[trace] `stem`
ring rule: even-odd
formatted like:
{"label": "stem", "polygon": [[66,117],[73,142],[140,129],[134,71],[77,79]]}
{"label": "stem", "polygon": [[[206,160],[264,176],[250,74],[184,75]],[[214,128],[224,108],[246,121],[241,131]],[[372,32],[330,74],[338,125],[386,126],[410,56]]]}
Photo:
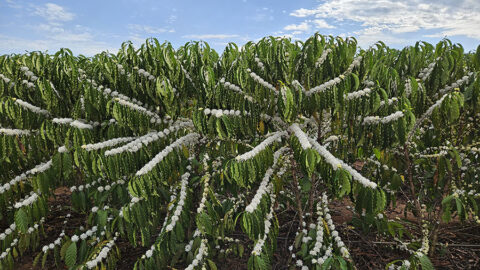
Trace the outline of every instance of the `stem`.
{"label": "stem", "polygon": [[411,168],[411,164],[409,156],[409,152],[408,149],[407,144],[404,144],[404,153],[407,169],[409,183],[410,187],[411,195],[413,197],[415,209],[414,212],[415,216],[419,215],[421,211],[420,203],[417,197],[416,196],[415,187],[413,181],[413,173]]}
{"label": "stem", "polygon": [[309,194],[309,202],[308,206],[309,206],[308,212],[310,213],[309,220],[311,224],[313,221],[313,213],[314,201],[314,197],[316,189],[316,179],[315,174],[313,174],[311,180],[311,188]]}
{"label": "stem", "polygon": [[[438,235],[441,223],[442,223],[442,219],[441,218],[443,214],[443,204],[442,206],[441,201],[450,191],[450,185],[452,178],[452,174],[449,170],[449,176],[447,180],[447,183],[445,184],[442,196],[437,199],[440,201],[439,210],[436,214],[434,220],[434,225],[432,229],[432,241],[429,254],[430,256],[434,256],[436,248],[437,242],[438,244]],[[438,171],[438,167],[437,165],[437,169]]]}
{"label": "stem", "polygon": [[297,169],[296,163],[294,159],[292,159],[292,174],[293,182],[295,186],[294,188],[296,200],[298,215],[299,213],[299,222],[300,222],[299,226],[301,226],[303,223],[303,212],[302,207],[300,190],[298,188],[298,182],[296,172],[296,167]]}

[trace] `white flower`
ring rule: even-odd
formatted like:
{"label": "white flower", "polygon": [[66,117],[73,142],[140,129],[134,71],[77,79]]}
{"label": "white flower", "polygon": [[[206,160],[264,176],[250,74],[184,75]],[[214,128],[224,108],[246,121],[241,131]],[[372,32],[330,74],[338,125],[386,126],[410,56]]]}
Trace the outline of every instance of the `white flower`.
{"label": "white flower", "polygon": [[42,250],[45,254],[48,250],[49,248],[46,244],[45,246],[43,246]]}
{"label": "white flower", "polygon": [[79,239],[80,238],[76,235],[74,235],[73,237],[72,235],[71,241],[73,242],[77,242]]}
{"label": "white flower", "polygon": [[153,255],[153,251],[151,249],[146,252],[146,257],[149,258]]}

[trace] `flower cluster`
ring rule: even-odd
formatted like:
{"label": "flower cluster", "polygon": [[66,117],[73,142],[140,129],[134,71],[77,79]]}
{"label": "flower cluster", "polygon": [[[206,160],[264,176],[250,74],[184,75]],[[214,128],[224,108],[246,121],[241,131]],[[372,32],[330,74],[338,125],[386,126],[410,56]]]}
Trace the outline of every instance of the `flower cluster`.
{"label": "flower cluster", "polygon": [[355,67],[361,66],[360,65],[363,58],[362,56],[359,56],[355,58],[344,73],[342,74],[346,76],[346,75],[351,73]]}
{"label": "flower cluster", "polygon": [[289,128],[290,131],[293,132],[298,139],[301,145],[304,150],[311,148],[312,146],[309,141],[307,135],[302,131],[297,123],[293,123]]}
{"label": "flower cluster", "polygon": [[304,88],[298,80],[293,80],[292,83],[293,86],[298,88],[300,91],[305,92],[305,89]]}
{"label": "flower cluster", "polygon": [[32,191],[30,194],[25,197],[22,201],[15,203],[14,208],[18,209],[19,208],[33,204],[38,198],[39,197],[38,194]]}
{"label": "flower cluster", "polygon": [[26,80],[22,80],[21,83],[25,85],[27,85],[25,86],[31,89],[35,88],[35,84]]}
{"label": "flower cluster", "polygon": [[274,86],[267,82],[262,78],[248,68],[247,67],[247,72],[248,72],[250,77],[256,82],[260,84],[264,87],[271,90],[276,94],[277,94],[276,89]]}
{"label": "flower cluster", "polygon": [[[211,109],[207,108],[204,110],[204,114],[206,115],[210,115],[211,114],[218,118],[222,117],[224,115],[229,116],[239,116],[243,113],[239,110],[229,110]],[[244,112],[244,115],[250,115],[250,113],[248,112]]]}
{"label": "flower cluster", "polygon": [[38,78],[39,77],[35,76],[33,72],[29,70],[29,68],[25,66],[24,66],[20,68],[22,72],[23,71],[25,75],[26,76],[30,79],[29,80],[33,82],[37,80]]}
{"label": "flower cluster", "polygon": [[389,170],[393,172],[397,172],[397,169],[393,167],[390,167],[384,164],[383,165],[378,161],[372,158],[367,158],[368,161],[373,163],[378,167],[380,168],[381,167],[385,170]]}
{"label": "flower cluster", "polygon": [[[117,180],[117,181],[110,184],[104,185],[106,186],[101,186],[97,187],[98,192],[101,192],[108,191],[116,185],[121,185],[125,184],[125,180],[123,179],[119,179],[121,180]],[[86,188],[88,188],[87,186]]]}
{"label": "flower cluster", "polygon": [[20,99],[13,98],[13,99],[16,103],[22,107],[35,113],[40,114],[47,116],[51,115],[50,114],[47,110],[45,110],[33,105]]}
{"label": "flower cluster", "polygon": [[[387,104],[390,105],[393,103],[398,101],[398,98],[397,97],[393,97],[387,100]],[[386,104],[384,100],[383,99],[380,103],[380,106],[382,106]]]}
{"label": "flower cluster", "polygon": [[155,76],[151,75],[148,71],[146,71],[143,69],[138,69],[138,71],[137,71],[139,75],[143,76],[148,79],[148,80],[153,81],[155,80]]}
{"label": "flower cluster", "polygon": [[[314,248],[308,253],[314,257],[318,255],[323,245],[324,231],[324,226],[323,213],[324,215],[320,202],[317,205],[317,211],[318,217],[316,227],[316,235],[314,247]],[[320,264],[324,263],[317,259],[313,258],[312,261],[313,264],[318,263]],[[327,199],[325,197],[322,197],[322,201],[324,198]],[[325,200],[324,199],[323,204],[325,204]]]}
{"label": "flower cluster", "polygon": [[194,126],[191,121],[182,122],[180,121],[159,132],[151,132],[143,136],[137,138],[133,141],[121,147],[120,147],[106,151],[105,156],[118,154],[123,152],[127,150],[132,153],[137,151],[141,149],[142,145],[146,145],[157,140],[162,139],[169,135],[169,134],[177,131],[183,128],[190,128]]}
{"label": "flower cluster", "polygon": [[[6,248],[5,251],[0,254],[0,260],[2,260],[7,257],[10,252],[14,246],[15,247],[18,243],[19,241],[18,237],[14,239],[13,239],[11,243],[10,242],[10,247]],[[27,232],[30,234],[31,234],[40,227],[38,226],[42,224],[43,224],[46,218],[42,217],[39,222],[28,228]]]}
{"label": "flower cluster", "polygon": [[184,67],[181,62],[180,59],[178,59],[177,55],[174,55],[175,59],[178,61],[178,65],[179,64],[182,71],[185,75],[186,78],[192,83],[194,82],[192,81],[191,77],[188,72]]}
{"label": "flower cluster", "polygon": [[273,169],[269,168],[266,172],[259,187],[256,192],[255,196],[254,197],[250,203],[245,209],[247,212],[252,213],[256,210],[264,194],[270,193],[272,186],[269,182],[270,178],[273,173]]}
{"label": "flower cluster", "polygon": [[305,91],[306,96],[309,96],[313,94],[318,92],[322,92],[328,89],[341,82],[345,77],[344,75],[340,75],[340,76],[330,80],[320,85],[314,87],[307,91]]}
{"label": "flower cluster", "polygon": [[340,249],[340,252],[343,257],[348,258],[349,258],[349,253],[344,243],[341,239],[338,233],[338,231],[336,231],[335,226],[332,219],[330,214],[327,212],[329,212],[328,205],[328,199],[326,194],[324,193],[322,196],[322,203],[324,215],[325,219],[330,230],[330,234],[335,241],[336,246]]}
{"label": "flower cluster", "polygon": [[193,270],[194,268],[195,267],[199,265],[199,264],[202,260],[204,256],[208,255],[208,248],[206,244],[207,244],[207,240],[206,239],[202,239],[198,252],[195,257],[191,264],[189,265],[184,269],[189,270]]}
{"label": "flower cluster", "polygon": [[[193,245],[194,240],[190,240],[188,244],[185,247],[185,252],[190,252]],[[198,236],[200,235],[200,231],[198,228],[194,231],[193,238],[199,237]]]}
{"label": "flower cluster", "polygon": [[2,79],[5,83],[9,84],[7,83],[10,83],[11,80],[7,77],[2,74],[0,74],[0,79]]}
{"label": "flower cluster", "polygon": [[[59,246],[61,245],[61,241],[65,235],[65,231],[63,228],[62,231],[56,239],[51,243],[47,245],[43,246],[42,250],[45,254],[48,250],[52,250],[56,247],[54,246]],[[64,220],[64,225],[68,223],[68,221],[71,216],[71,214],[67,214]]]}
{"label": "flower cluster", "polygon": [[240,87],[225,80],[225,78],[221,78],[220,81],[221,85],[222,84],[227,88],[243,95],[244,95],[245,99],[246,99],[251,102],[255,102],[254,101],[253,97],[250,96],[244,92],[242,90]]}
{"label": "flower cluster", "polygon": [[69,124],[74,121],[72,118],[53,118],[52,121],[53,123],[60,124]]}
{"label": "flower cluster", "polygon": [[378,116],[368,116],[364,118],[363,124],[366,125],[372,125],[380,123],[385,124],[396,120],[404,116],[404,113],[401,111],[396,111],[396,112],[385,117],[381,118]]}
{"label": "flower cluster", "polygon": [[140,112],[148,116],[153,118],[157,123],[161,122],[161,118],[156,113],[152,112],[146,108],[134,103],[124,99],[119,98],[115,98],[115,102],[116,101],[120,104],[128,107],[132,109]]}
{"label": "flower cluster", "polygon": [[[422,69],[420,73],[419,74],[419,78],[424,81],[426,81],[428,79],[436,64],[436,62],[433,62],[429,64],[427,68]],[[439,60],[439,58],[435,59],[438,60]]]}
{"label": "flower cluster", "polygon": [[268,146],[276,141],[281,141],[282,137],[287,135],[287,131],[283,131],[279,132],[275,132],[272,134],[258,145],[256,146],[251,150],[236,157],[235,159],[238,161],[245,161],[250,159],[254,157]]}
{"label": "flower cluster", "polygon": [[345,97],[346,100],[350,100],[359,98],[363,96],[369,96],[370,92],[371,94],[371,89],[367,87],[365,89],[350,93],[348,93]]}
{"label": "flower cluster", "polygon": [[7,191],[14,185],[22,181],[26,180],[29,175],[32,175],[43,172],[48,169],[52,166],[52,160],[49,161],[45,163],[42,163],[27,171],[18,176],[17,176],[7,183],[3,184],[0,188],[0,194],[2,194]]}
{"label": "flower cluster", "polygon": [[[143,141],[148,138],[156,138],[153,136],[157,135],[158,138],[158,132],[154,131],[150,132],[145,135],[138,137],[134,138],[134,140],[122,146],[112,149],[105,151],[104,155],[107,156],[119,154],[136,147],[138,146],[140,150],[142,140]],[[105,145],[106,148],[109,145]],[[135,151],[139,150],[137,149],[138,150],[133,150]]]}
{"label": "flower cluster", "polygon": [[405,92],[408,98],[408,95],[409,97],[412,91],[411,82],[410,78],[407,78],[405,81]]}
{"label": "flower cluster", "polygon": [[339,140],[339,136],[335,135],[333,135],[329,136],[326,140],[325,138],[324,142],[327,143]]}
{"label": "flower cluster", "polygon": [[5,232],[0,234],[0,241],[6,240],[5,239],[6,237],[11,234],[16,230],[16,225],[17,224],[13,223],[5,230]]}
{"label": "flower cluster", "polygon": [[[10,247],[6,248],[5,251],[0,254],[0,260],[2,260],[6,258],[14,246],[15,247],[18,243],[18,238],[14,238],[10,244]],[[32,226],[33,227],[28,228],[27,232],[30,234],[32,233],[39,228],[40,225],[38,224],[41,224],[46,221],[44,217],[42,217],[39,222]]]}
{"label": "flower cluster", "polygon": [[117,64],[117,68],[120,74],[125,75],[125,73],[126,73],[124,68],[121,64]]}
{"label": "flower cluster", "polygon": [[190,173],[186,171],[181,177],[181,187],[179,199],[173,215],[171,218],[171,223],[166,227],[166,231],[172,231],[175,226],[177,221],[178,221],[184,205],[186,196],[187,194],[187,190],[188,178],[190,177]]}
{"label": "flower cluster", "polygon": [[[270,231],[271,224],[272,226],[271,220],[273,217],[273,201],[269,212],[266,216],[266,218],[264,222],[264,236],[258,240],[253,248],[251,254],[255,256],[259,256],[261,254],[263,245],[264,245],[265,241],[267,238]],[[273,193],[272,196],[274,196]]]}
{"label": "flower cluster", "polygon": [[442,95],[469,82],[471,77],[474,73],[473,72],[469,72],[469,73],[451,84],[438,91],[434,96],[434,98],[439,97],[437,96]]}
{"label": "flower cluster", "polygon": [[89,189],[89,188],[94,186],[98,183],[100,183],[101,179],[100,177],[98,180],[95,180],[90,183],[88,183],[85,185],[74,186],[70,187],[70,191],[73,192],[77,190],[81,192],[82,191],[85,189]]}
{"label": "flower cluster", "polygon": [[93,129],[93,125],[85,123],[82,122],[78,120],[75,120],[70,123],[71,126],[79,129]]}
{"label": "flower cluster", "polygon": [[119,103],[123,102],[126,104],[122,104],[131,107],[132,109],[136,109],[139,110],[145,114],[149,115],[153,115],[153,117],[151,117],[155,120],[151,123],[158,122],[156,123],[161,123],[161,121],[160,117],[156,114],[151,111],[154,109],[153,106],[150,106],[150,109],[140,106],[145,105],[140,101],[136,100],[135,98],[131,99],[127,96],[117,92],[118,91],[113,91],[109,88],[102,86],[104,85],[97,86],[97,84],[94,80],[88,79],[84,80],[91,84],[94,88],[105,96],[109,96],[112,98],[118,98]]}
{"label": "flower cluster", "polygon": [[0,128],[0,134],[3,134],[7,136],[17,136],[30,135],[31,131],[29,130],[14,129],[10,129]]}
{"label": "flower cluster", "polygon": [[328,54],[332,52],[332,49],[328,48],[323,51],[321,55],[318,59],[315,64],[315,67],[318,68],[323,64],[326,59],[328,55]]}
{"label": "flower cluster", "polygon": [[352,175],[353,179],[354,179],[361,183],[363,186],[372,188],[376,188],[377,184],[367,179],[360,174],[355,170],[341,160],[332,155],[326,148],[322,146],[317,142],[312,139],[309,138],[310,143],[313,145],[313,149],[317,151],[322,157],[324,157],[327,163],[331,164],[332,168],[335,170],[338,168],[343,168]]}
{"label": "flower cluster", "polygon": [[[304,93],[307,95],[305,96],[309,96],[314,93],[318,92],[322,92],[341,82],[341,80],[344,78],[340,77],[336,77],[336,78],[330,80],[322,84],[312,88]],[[341,75],[339,76],[344,76],[342,75]]]}
{"label": "flower cluster", "polygon": [[260,58],[256,57],[254,59],[258,67],[263,71],[264,71],[264,65],[261,61]]}
{"label": "flower cluster", "polygon": [[[165,217],[160,231],[157,237],[158,237],[163,233],[170,216],[169,215],[173,205],[173,203],[176,198],[176,194],[172,194],[171,196],[169,205],[170,205],[167,213]],[[145,254],[141,256],[141,259],[149,258],[153,256],[153,252],[155,251],[155,244],[152,244],[149,250],[147,250]],[[176,186],[170,186],[170,192],[173,192],[176,188]],[[192,240],[190,246],[193,245],[193,241]],[[123,210],[120,210],[120,214],[121,214]],[[195,232],[197,232],[197,230],[199,234],[198,228]],[[132,205],[132,203],[129,204]],[[188,249],[187,253],[189,251]],[[140,199],[137,201],[138,202]]]}
{"label": "flower cluster", "polygon": [[439,99],[431,106],[425,112],[416,122],[414,126],[410,132],[409,131],[408,137],[409,141],[412,136],[413,136],[414,132],[427,117],[433,113],[434,109],[440,106],[445,98],[450,94],[448,93],[444,95]]}
{"label": "flower cluster", "polygon": [[[204,187],[201,200],[199,206],[197,207],[196,212],[199,214],[203,211],[208,194],[209,190],[209,181],[211,177],[210,173],[208,172],[207,172],[204,177]],[[207,155],[205,155],[203,160],[203,164],[205,169],[205,171],[207,167],[208,169],[208,165],[207,161],[211,158]]]}
{"label": "flower cluster", "polygon": [[306,96],[309,96],[313,94],[318,92],[322,92],[336,85],[346,78],[346,76],[352,72],[354,68],[360,65],[362,58],[361,56],[357,57],[353,61],[344,73],[335,78],[328,81],[320,85],[316,86],[305,92]]}
{"label": "flower cluster", "polygon": [[208,195],[209,187],[209,174],[206,174],[204,185],[203,193],[202,194],[202,198],[198,207],[197,208],[197,213],[201,213],[203,210],[205,206],[206,199]]}
{"label": "flower cluster", "polygon": [[108,254],[115,243],[117,236],[116,236],[106,244],[99,253],[98,256],[91,260],[86,262],[86,265],[88,269],[92,269],[97,267],[96,266],[104,259],[107,258]]}
{"label": "flower cluster", "polygon": [[274,153],[274,159],[272,167],[268,168],[258,188],[254,197],[250,203],[246,208],[246,212],[253,213],[255,209],[256,210],[264,194],[270,193],[271,189],[273,188],[271,184],[269,184],[270,177],[272,176],[275,169],[277,165],[278,160],[281,154],[287,149],[286,147],[282,147]]}
{"label": "flower cluster", "polygon": [[82,149],[84,149],[87,151],[97,150],[100,149],[117,145],[121,143],[129,142],[135,139],[135,137],[122,137],[120,138],[116,138],[102,142],[93,144],[82,145]]}
{"label": "flower cluster", "polygon": [[150,161],[143,167],[138,171],[136,172],[136,176],[140,176],[145,174],[152,170],[160,161],[176,148],[182,145],[183,144],[189,144],[196,143],[198,140],[200,136],[198,133],[190,133],[178,139],[159,153]]}
{"label": "flower cluster", "polygon": [[0,260],[2,260],[10,253],[11,249],[17,245],[19,240],[17,239],[19,238],[15,238],[11,243],[9,248],[8,248],[3,252],[0,254]]}

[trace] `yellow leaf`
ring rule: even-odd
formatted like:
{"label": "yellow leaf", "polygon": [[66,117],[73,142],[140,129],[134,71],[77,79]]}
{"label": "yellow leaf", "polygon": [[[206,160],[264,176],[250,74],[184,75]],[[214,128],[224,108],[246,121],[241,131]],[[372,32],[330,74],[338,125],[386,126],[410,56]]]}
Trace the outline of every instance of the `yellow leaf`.
{"label": "yellow leaf", "polygon": [[257,130],[258,128],[259,132],[263,134],[265,130],[265,126],[263,120],[261,120],[258,125]]}

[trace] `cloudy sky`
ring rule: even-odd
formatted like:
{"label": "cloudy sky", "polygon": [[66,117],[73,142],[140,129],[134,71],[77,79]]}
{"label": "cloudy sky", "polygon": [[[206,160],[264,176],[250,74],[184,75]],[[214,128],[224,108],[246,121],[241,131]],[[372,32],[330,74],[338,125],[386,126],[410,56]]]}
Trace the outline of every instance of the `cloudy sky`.
{"label": "cloudy sky", "polygon": [[480,42],[480,0],[408,0],[404,1],[386,0],[333,0],[313,1],[299,0],[291,1],[269,0],[175,0],[164,1],[160,0],[110,0],[54,1],[0,0],[0,54],[22,52],[36,50],[55,52],[61,47],[68,47],[76,54],[92,55],[103,50],[116,51],[123,41],[130,40],[136,45],[141,44],[147,37],[155,37],[162,41],[167,40],[177,47],[190,40],[204,40],[220,52],[229,41],[240,44],[269,35],[290,37],[294,39],[305,39],[315,32],[342,37],[353,36],[358,39],[360,46],[367,47],[380,39],[392,47],[400,48],[407,45],[413,45],[415,41],[422,40],[433,43],[446,37],[457,43],[461,43],[467,51],[476,49]]}

